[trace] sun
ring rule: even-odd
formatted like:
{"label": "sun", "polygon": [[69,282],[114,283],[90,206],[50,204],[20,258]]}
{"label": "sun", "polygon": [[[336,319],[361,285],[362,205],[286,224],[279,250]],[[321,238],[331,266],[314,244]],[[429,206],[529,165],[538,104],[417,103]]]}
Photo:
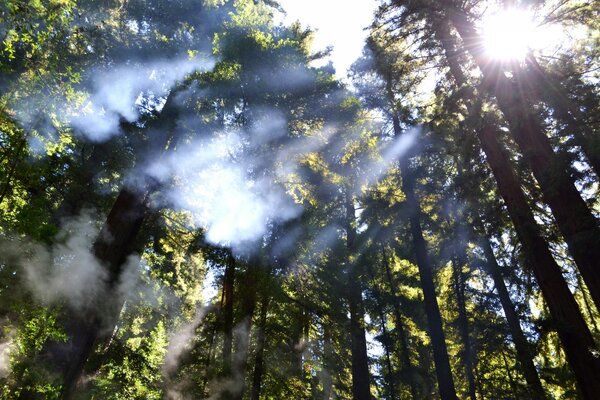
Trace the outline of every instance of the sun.
{"label": "sun", "polygon": [[541,50],[556,43],[561,33],[560,28],[556,26],[539,24],[533,14],[527,10],[521,9],[503,9],[483,17],[481,26],[483,35],[483,46],[488,57],[502,61],[516,61],[524,59],[530,50]]}

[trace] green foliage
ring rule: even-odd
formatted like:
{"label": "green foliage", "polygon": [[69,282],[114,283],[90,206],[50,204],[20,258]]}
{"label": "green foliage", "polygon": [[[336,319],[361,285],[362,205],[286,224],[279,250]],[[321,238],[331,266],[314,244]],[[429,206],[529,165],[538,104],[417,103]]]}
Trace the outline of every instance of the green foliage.
{"label": "green foliage", "polygon": [[[529,398],[530,388],[492,276],[482,239],[488,239],[549,399],[578,399],[576,381],[514,223],[478,135],[484,127],[492,127],[525,194],[540,230],[559,264],[596,341],[600,340],[600,315],[525,160],[508,133],[511,127],[469,55],[455,48],[455,58],[449,58],[436,29],[446,18],[442,2],[384,1],[375,19],[363,55],[351,68],[351,87],[337,80],[330,67],[313,66],[326,53],[312,53],[313,32],[299,24],[274,26],[276,2],[243,0],[134,0],[128,1],[8,0],[0,4],[1,47],[0,52],[0,319],[0,393],[3,398],[63,398],[62,363],[52,358],[52,348],[69,347],[80,332],[68,325],[74,316],[101,315],[96,340],[76,389],[80,397],[101,399],[234,398],[268,399],[353,398],[354,309],[359,308],[358,326],[369,344],[370,393],[380,399],[439,398],[432,342],[415,239],[415,214],[431,266],[454,382],[459,398],[469,398],[469,374],[475,377],[477,399]],[[587,34],[554,57],[538,58],[545,80],[526,61],[502,65],[510,82],[522,84],[513,97],[523,96],[543,125],[558,157],[575,167],[571,172],[592,211],[598,212],[598,111],[598,5],[568,0],[549,12],[550,2],[538,2],[538,11],[568,27],[587,27]],[[144,197],[147,209],[130,210],[147,216],[125,246],[127,254],[139,253],[140,263],[129,260],[108,272],[109,263],[100,263],[99,297],[101,310],[74,305],[74,298],[43,305],[31,280],[36,271],[12,243],[41,243],[50,249],[64,244],[65,222],[85,213],[109,215],[118,192]],[[172,196],[171,188],[184,185],[166,165],[186,161],[185,150],[234,136],[237,140],[226,160],[252,190],[273,185],[302,211],[269,220],[259,237],[243,243],[211,243],[206,228]],[[163,62],[168,73],[171,60],[211,58],[216,62],[209,71],[194,71],[163,89],[137,90],[132,118],[118,113],[116,133],[104,141],[90,141],[70,119],[91,110],[102,71],[138,71],[145,63]],[[489,2],[470,2],[468,18],[475,20]],[[139,184],[137,171],[156,173],[148,187]],[[459,86],[450,61],[457,61],[467,81]],[[98,255],[101,238],[84,250]],[[418,130],[405,148],[394,147]],[[118,279],[104,283],[110,271]]]}

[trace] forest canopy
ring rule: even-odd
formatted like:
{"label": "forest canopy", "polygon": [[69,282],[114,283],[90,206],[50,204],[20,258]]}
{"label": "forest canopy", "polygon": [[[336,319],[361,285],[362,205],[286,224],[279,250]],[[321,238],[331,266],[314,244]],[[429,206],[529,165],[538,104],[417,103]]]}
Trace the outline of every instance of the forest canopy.
{"label": "forest canopy", "polygon": [[274,0],[0,0],[0,398],[5,399],[355,399],[470,399],[597,399],[600,393],[600,3],[592,0],[380,0],[366,33],[362,55],[341,76],[329,59],[330,49],[314,49],[315,30],[301,22],[283,23],[283,6]]}

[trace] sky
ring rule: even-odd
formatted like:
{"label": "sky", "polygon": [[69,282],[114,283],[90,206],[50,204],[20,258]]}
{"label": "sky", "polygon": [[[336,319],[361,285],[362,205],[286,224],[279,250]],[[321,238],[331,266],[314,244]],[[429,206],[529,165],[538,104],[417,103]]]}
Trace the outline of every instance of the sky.
{"label": "sky", "polygon": [[377,0],[277,0],[281,5],[288,15],[280,19],[286,24],[299,20],[303,26],[309,26],[316,30],[314,43],[315,51],[322,50],[330,45],[334,47],[333,52],[330,58],[336,70],[338,78],[345,77],[346,71],[355,60],[360,57],[367,33],[364,28],[371,24],[377,5]]}

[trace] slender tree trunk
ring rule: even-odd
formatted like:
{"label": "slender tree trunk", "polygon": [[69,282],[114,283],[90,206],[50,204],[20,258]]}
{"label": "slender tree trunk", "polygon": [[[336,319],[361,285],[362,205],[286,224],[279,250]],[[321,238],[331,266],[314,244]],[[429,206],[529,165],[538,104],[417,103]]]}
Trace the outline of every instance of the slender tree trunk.
{"label": "slender tree trunk", "polygon": [[393,277],[385,249],[382,244],[382,256],[385,269],[386,277],[392,297],[392,305],[394,310],[395,328],[397,334],[399,338],[401,349],[401,357],[403,368],[409,375],[409,383],[412,399],[419,399],[418,392],[415,381],[414,368],[410,359],[409,347],[408,347],[406,330],[402,321],[402,313],[395,289],[397,285]]}
{"label": "slender tree trunk", "polygon": [[464,356],[465,368],[467,379],[469,396],[472,400],[476,400],[476,392],[474,368],[474,359],[470,335],[470,330],[466,305],[465,280],[464,272],[462,270],[466,263],[466,254],[464,254],[464,249],[459,250],[462,254],[456,256],[452,263],[453,267],[453,272],[455,283],[455,290],[457,299],[458,311],[458,323],[460,335],[464,346]]}
{"label": "slender tree trunk", "polygon": [[[47,342],[42,354],[62,377],[62,399],[72,399],[88,358],[92,352],[96,342],[111,335],[124,300],[114,293],[115,287],[119,282],[123,264],[133,248],[135,238],[147,213],[147,199],[157,188],[157,184],[150,178],[145,176],[136,186],[126,186],[120,191],[100,233],[93,245],[92,252],[99,263],[105,270],[107,278],[101,293],[95,300],[94,304],[85,311],[77,310],[66,310],[69,316],[65,329],[69,338],[66,343]],[[158,129],[164,136],[163,140],[156,140],[155,149],[162,153],[169,142],[173,138],[177,115],[177,109],[173,103],[173,96],[180,88],[172,91],[158,119],[151,123],[152,128]]]}
{"label": "slender tree trunk", "polygon": [[562,234],[596,305],[600,309],[600,244],[600,229],[598,222],[577,190],[565,164],[553,151],[552,146],[531,106],[498,67],[484,59],[479,36],[464,13],[454,7],[449,7],[450,19],[462,38],[466,49],[474,58],[483,75],[486,85],[496,98],[500,109],[508,122],[512,136],[520,148],[541,188],[544,200],[550,207]]}
{"label": "slender tree trunk", "polygon": [[[489,240],[484,231],[482,230],[480,243],[483,249],[486,260],[485,269],[493,281],[499,297],[511,334],[523,375],[528,384],[529,393],[530,399],[543,400],[547,398],[533,360],[534,356],[533,348],[526,338],[523,332],[520,324],[519,317],[516,311],[503,278],[500,266],[498,264]],[[479,229],[483,229],[482,224]]]}
{"label": "slender tree trunk", "polygon": [[396,399],[395,379],[393,372],[393,367],[391,359],[391,353],[389,343],[390,338],[386,326],[386,317],[380,292],[376,285],[375,278],[376,280],[375,274],[371,265],[367,263],[367,267],[373,286],[373,291],[380,322],[380,327],[382,334],[382,343],[384,348],[387,372],[388,377],[387,379],[389,395],[392,400]]}
{"label": "slender tree trunk", "polygon": [[[409,166],[408,160],[401,161],[402,187],[410,212],[409,219],[414,251],[424,297],[425,309],[429,327],[429,334],[433,349],[436,374],[438,382],[440,396],[441,400],[457,400],[444,334],[442,320],[436,296],[432,266],[428,255],[426,242],[423,236],[420,220],[420,205],[415,193],[415,178]],[[396,137],[401,134],[399,119],[394,115],[393,120],[394,130]]]}
{"label": "slender tree trunk", "polygon": [[353,258],[356,257],[356,233],[354,225],[355,221],[355,210],[352,196],[348,187],[346,190],[346,218],[347,250],[348,252],[347,259],[349,271],[348,276],[348,297],[350,316],[351,353],[352,363],[352,391],[354,400],[370,400],[370,379],[364,317],[364,310],[362,298],[361,275],[357,263]]}
{"label": "slender tree trunk", "polygon": [[222,354],[223,358],[223,372],[225,376],[231,374],[232,359],[233,317],[234,294],[235,274],[235,266],[236,264],[234,256],[230,254],[227,257],[223,279],[223,295],[224,299],[223,310],[223,329],[224,333],[223,342],[223,350]]}
{"label": "slender tree trunk", "polygon": [[322,378],[323,392],[323,400],[329,400],[332,398],[333,390],[333,382],[332,378],[331,373],[328,369],[331,365],[334,358],[331,334],[331,329],[328,323],[323,324],[323,336],[324,346],[323,351],[324,355],[323,364],[323,374]]}
{"label": "slender tree trunk", "polygon": [[246,389],[245,377],[246,373],[250,342],[250,336],[252,325],[252,319],[254,315],[258,285],[258,276],[260,269],[258,258],[251,258],[245,275],[245,285],[241,288],[240,292],[242,300],[241,304],[242,314],[242,319],[238,325],[238,329],[236,351],[232,366],[232,377],[234,381],[232,387],[226,392],[226,398],[234,400],[242,400]]}
{"label": "slender tree trunk", "polygon": [[[497,181],[499,191],[504,200],[520,241],[527,256],[549,308],[570,363],[574,371],[581,391],[585,399],[594,399],[597,393],[600,393],[600,363],[593,353],[596,346],[586,323],[558,265],[551,255],[546,242],[541,236],[533,215],[503,147],[498,140],[498,132],[483,120],[483,126],[477,132],[488,162]],[[451,47],[453,40],[450,36],[446,23],[439,23],[437,34],[445,47],[446,57],[456,82],[460,86],[464,86],[468,83],[454,57],[456,53]]]}
{"label": "slender tree trunk", "polygon": [[251,395],[251,400],[259,400],[261,391],[264,368],[264,353],[266,341],[266,325],[268,306],[269,308],[270,296],[266,293],[261,305],[260,314],[260,319],[257,336],[257,344],[256,355],[253,376]]}

